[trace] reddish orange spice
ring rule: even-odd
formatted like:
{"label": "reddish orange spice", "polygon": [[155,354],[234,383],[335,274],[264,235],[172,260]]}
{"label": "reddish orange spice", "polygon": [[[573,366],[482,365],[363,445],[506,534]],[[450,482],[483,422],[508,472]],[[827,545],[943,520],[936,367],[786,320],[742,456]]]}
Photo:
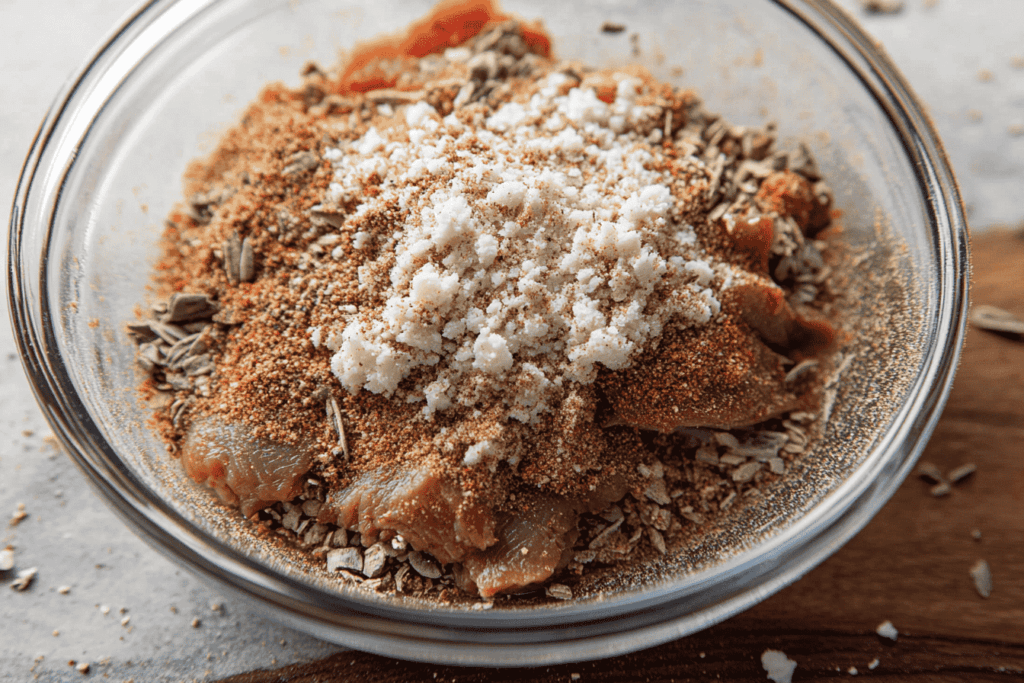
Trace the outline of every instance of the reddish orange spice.
{"label": "reddish orange spice", "polygon": [[456,0],[441,3],[435,7],[429,15],[422,20],[411,25],[398,48],[402,55],[420,58],[448,47],[454,47],[479,33],[484,25],[492,21],[505,19],[490,0]]}
{"label": "reddish orange spice", "polygon": [[827,225],[830,219],[830,205],[819,203],[811,183],[805,178],[791,171],[786,170],[772,173],[764,180],[756,196],[756,201],[766,210],[793,217],[805,234],[813,234]]}
{"label": "reddish orange spice", "polygon": [[614,83],[606,83],[597,87],[596,92],[598,99],[608,104],[612,104],[615,100],[616,92],[616,88]]}
{"label": "reddish orange spice", "polygon": [[272,84],[264,89],[261,93],[260,96],[261,101],[267,104],[286,101],[286,94],[284,91],[284,86],[280,84]]}
{"label": "reddish orange spice", "polygon": [[[421,57],[459,45],[481,32],[486,25],[512,18],[501,12],[493,0],[442,0],[427,16],[411,25],[404,34],[387,36],[360,44],[348,58],[347,65],[336,86],[337,93],[342,94],[394,87],[397,81],[398,69],[385,70],[383,63]],[[524,42],[535,52],[545,57],[550,56],[550,39],[538,23],[523,23],[521,32]]]}

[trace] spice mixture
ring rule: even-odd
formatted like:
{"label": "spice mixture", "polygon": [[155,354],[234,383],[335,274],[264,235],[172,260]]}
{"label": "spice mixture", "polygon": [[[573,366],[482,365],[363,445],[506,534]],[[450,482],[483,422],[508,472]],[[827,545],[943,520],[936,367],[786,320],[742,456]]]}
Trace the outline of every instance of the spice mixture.
{"label": "spice mixture", "polygon": [[641,68],[602,71],[552,59],[544,32],[483,4],[445,3],[401,38],[381,40],[359,50],[335,73],[308,64],[301,88],[269,85],[209,158],[193,164],[186,176],[187,203],[169,217],[157,280],[169,297],[148,319],[130,325],[164,440],[194,480],[208,484],[250,518],[321,557],[331,572],[373,590],[492,596],[526,590],[557,577],[547,596],[570,599],[573,579],[586,571],[682,547],[689,533],[784,471],[813,438],[827,354],[834,342],[822,231],[830,224],[830,196],[806,148],[776,152],[773,127],[735,128],[705,110],[694,94],[657,81]]}

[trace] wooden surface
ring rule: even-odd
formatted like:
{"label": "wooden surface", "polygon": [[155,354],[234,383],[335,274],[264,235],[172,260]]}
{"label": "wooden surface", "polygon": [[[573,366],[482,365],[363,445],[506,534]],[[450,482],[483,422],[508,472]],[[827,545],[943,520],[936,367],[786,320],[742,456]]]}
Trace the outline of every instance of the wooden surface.
{"label": "wooden surface", "polygon": [[[1024,681],[1024,342],[970,329],[958,375],[947,406],[921,461],[935,463],[944,473],[961,464],[976,463],[978,471],[943,498],[930,496],[928,483],[911,476],[865,530],[805,578],[752,609],[702,633],[639,653],[603,661],[527,670],[464,669],[407,663],[360,653],[343,653],[315,663],[231,677],[233,683],[307,683],[332,680],[383,681],[574,681],[629,681],[768,680],[759,660],[764,649],[780,649],[799,664],[792,680],[851,679],[850,667],[874,681]],[[973,240],[973,303],[999,306],[1024,319],[1024,234],[992,231]],[[968,571],[979,558],[990,564],[995,589],[987,600],[977,593]],[[895,643],[873,632],[883,620],[891,620],[901,635]],[[971,537],[973,529],[981,530],[980,541]]]}

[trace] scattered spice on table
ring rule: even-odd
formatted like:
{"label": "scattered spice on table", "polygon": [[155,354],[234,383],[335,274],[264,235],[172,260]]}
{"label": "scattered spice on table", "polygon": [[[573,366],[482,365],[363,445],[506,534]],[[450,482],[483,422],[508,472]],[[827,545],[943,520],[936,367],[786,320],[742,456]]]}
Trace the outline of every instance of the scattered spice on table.
{"label": "scattered spice on table", "polygon": [[15,565],[14,554],[14,547],[9,545],[0,550],[0,572],[6,572],[12,569]]}
{"label": "scattered spice on table", "polygon": [[32,567],[17,571],[15,580],[11,584],[11,589],[18,591],[25,591],[30,587],[38,572],[38,568]]}
{"label": "scattered spice on table", "polygon": [[28,514],[26,510],[26,504],[19,502],[17,505],[16,510],[13,514],[9,522],[9,526],[16,526],[28,517]]}

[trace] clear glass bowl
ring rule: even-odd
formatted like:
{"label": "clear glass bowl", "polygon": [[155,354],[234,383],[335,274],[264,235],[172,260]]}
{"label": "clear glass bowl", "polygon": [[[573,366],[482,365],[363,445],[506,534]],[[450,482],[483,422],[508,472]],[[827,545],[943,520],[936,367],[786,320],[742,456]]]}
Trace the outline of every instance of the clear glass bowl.
{"label": "clear glass bowl", "polygon": [[[188,160],[206,153],[262,85],[275,79],[297,84],[300,67],[308,58],[329,64],[356,41],[401,27],[429,10],[426,0],[283,0],[156,0],[140,6],[66,87],[47,116],[26,160],[13,207],[8,274],[14,330],[38,399],[60,441],[104,497],[145,540],[192,571],[246,598],[276,619],[329,641],[404,658],[471,665],[537,665],[610,656],[675,639],[725,619],[796,580],[851,538],[887,500],[909,471],[932,431],[948,392],[962,341],[967,283],[967,230],[957,187],[935,132],[896,69],[854,23],[829,3],[816,0],[583,0],[567,3],[508,0],[504,9],[526,18],[542,18],[560,55],[598,66],[642,62],[661,78],[696,89],[708,106],[736,125],[778,121],[782,149],[808,139],[844,213],[845,239],[861,260],[850,276],[849,353],[825,436],[801,461],[802,471],[734,515],[724,529],[681,553],[636,569],[630,581],[599,581],[588,596],[564,604],[477,611],[350,591],[290,552],[268,545],[235,513],[189,481],[146,427],[148,411],[136,398],[138,376],[123,325],[144,304],[164,215],[180,197],[180,178]],[[628,25],[624,35],[601,34],[604,20]]]}

